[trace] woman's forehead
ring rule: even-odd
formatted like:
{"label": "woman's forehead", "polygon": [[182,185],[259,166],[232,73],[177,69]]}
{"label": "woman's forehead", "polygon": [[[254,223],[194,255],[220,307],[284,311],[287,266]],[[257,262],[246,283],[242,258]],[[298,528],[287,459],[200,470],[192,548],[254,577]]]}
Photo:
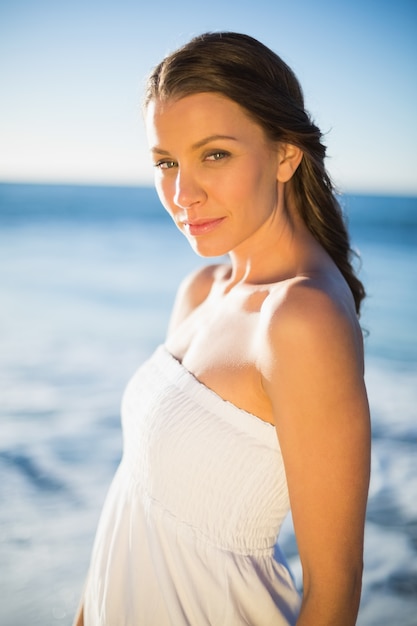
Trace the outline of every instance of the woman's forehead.
{"label": "woman's forehead", "polygon": [[229,98],[216,92],[203,92],[165,100],[157,99],[151,100],[148,104],[145,117],[147,125],[151,124],[162,127],[167,126],[180,126],[187,128],[193,125],[204,127],[208,125],[220,128],[224,126],[233,127],[255,123],[244,108]]}

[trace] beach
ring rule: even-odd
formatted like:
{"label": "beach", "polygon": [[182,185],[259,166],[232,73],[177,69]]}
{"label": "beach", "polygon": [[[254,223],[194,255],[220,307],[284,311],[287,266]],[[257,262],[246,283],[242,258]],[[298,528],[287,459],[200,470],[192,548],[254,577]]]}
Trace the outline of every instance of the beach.
{"label": "beach", "polygon": [[[205,260],[197,258],[164,213],[152,189],[1,184],[0,189],[0,428],[0,563],[0,623],[9,626],[57,624],[70,625],[82,589],[101,506],[121,454],[120,402],[126,383],[143,360],[163,341],[178,281]],[[372,474],[365,536],[365,564],[359,626],[416,626],[417,617],[417,198],[348,195],[342,199],[355,246],[361,255],[361,275],[368,293],[361,322],[365,331],[366,377],[372,416]],[[286,522],[281,541],[299,585],[301,573],[290,520]]]}

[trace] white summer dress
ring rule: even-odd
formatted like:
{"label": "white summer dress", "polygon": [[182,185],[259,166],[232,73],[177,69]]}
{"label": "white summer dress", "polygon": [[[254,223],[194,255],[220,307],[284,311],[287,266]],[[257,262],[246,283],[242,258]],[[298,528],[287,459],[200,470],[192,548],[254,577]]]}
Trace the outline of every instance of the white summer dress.
{"label": "white summer dress", "polygon": [[301,598],[276,543],[280,527],[289,509],[286,477],[276,433],[273,426],[225,401],[200,382],[174,357],[162,346],[140,367],[127,386],[122,403],[123,457],[107,496],[97,531],[84,598],[84,626],[286,626],[296,624]]}

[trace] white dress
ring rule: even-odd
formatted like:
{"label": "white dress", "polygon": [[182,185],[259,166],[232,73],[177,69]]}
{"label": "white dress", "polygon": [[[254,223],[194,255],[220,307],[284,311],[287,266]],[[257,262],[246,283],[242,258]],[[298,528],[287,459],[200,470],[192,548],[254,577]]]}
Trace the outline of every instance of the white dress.
{"label": "white dress", "polygon": [[289,509],[286,477],[276,433],[273,426],[225,401],[201,383],[170,354],[164,346],[160,346],[149,360],[140,367],[127,386],[122,403],[123,457],[107,496],[97,531],[84,598],[84,626],[286,626],[295,624],[300,606],[300,597],[276,543],[280,527]]}

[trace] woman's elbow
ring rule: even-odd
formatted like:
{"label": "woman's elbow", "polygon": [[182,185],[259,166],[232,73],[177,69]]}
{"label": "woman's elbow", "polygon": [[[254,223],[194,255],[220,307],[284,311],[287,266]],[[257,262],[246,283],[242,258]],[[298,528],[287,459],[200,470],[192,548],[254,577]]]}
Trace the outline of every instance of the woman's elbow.
{"label": "woman's elbow", "polygon": [[341,563],[338,570],[327,576],[319,571],[315,572],[314,576],[305,575],[303,583],[303,597],[302,608],[297,626],[355,626],[360,604],[362,586],[363,564],[362,562],[345,569]]}

